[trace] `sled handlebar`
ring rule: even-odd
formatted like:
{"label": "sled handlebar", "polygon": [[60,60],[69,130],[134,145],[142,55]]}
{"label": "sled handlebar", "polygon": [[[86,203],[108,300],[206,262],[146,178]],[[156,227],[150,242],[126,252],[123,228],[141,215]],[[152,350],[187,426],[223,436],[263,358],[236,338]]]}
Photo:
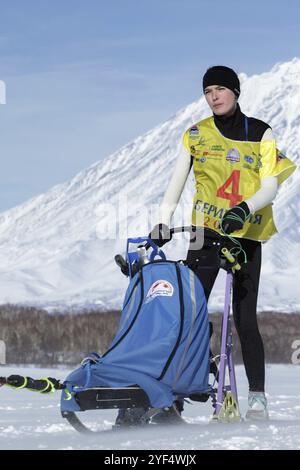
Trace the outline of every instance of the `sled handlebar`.
{"label": "sled handlebar", "polygon": [[[201,227],[197,228],[196,226],[177,226],[179,227],[170,228],[169,230],[171,235],[179,233],[183,233],[188,232],[192,234],[194,233],[196,234],[198,229],[199,232],[200,230],[204,233],[205,231],[205,234],[206,238],[210,239],[211,238],[216,239],[222,241],[223,238],[220,234],[213,230],[206,227]],[[150,239],[146,236],[143,240],[144,242],[146,238],[148,238],[148,242],[144,245],[147,251],[150,247],[151,247],[154,242],[150,243]]]}
{"label": "sled handlebar", "polygon": [[[175,227],[170,229],[170,235],[178,233],[188,232],[191,234],[196,234],[202,231],[203,237],[205,234],[205,239],[217,244],[221,248],[220,253],[220,266],[224,268],[227,271],[232,271],[232,274],[241,269],[241,265],[237,260],[237,255],[233,255],[226,245],[224,247],[224,243],[228,244],[228,240],[225,240],[224,236],[215,231],[211,229],[206,227],[186,226],[179,227]],[[148,243],[145,248],[147,249],[149,248]]]}
{"label": "sled handlebar", "polygon": [[[177,227],[169,228],[171,237],[174,234],[188,232],[192,235],[197,236],[197,232],[205,235],[205,239],[220,247],[220,266],[226,270],[231,270],[233,273],[241,269],[241,265],[237,262],[237,254],[234,255],[228,248],[228,241],[221,235],[217,232],[207,227],[185,226],[181,226]],[[130,243],[134,244],[138,244],[138,248],[143,248],[147,251],[149,248],[153,248],[149,259],[152,261],[159,255],[162,259],[166,259],[164,253],[148,235],[144,237],[134,237],[127,240],[126,260],[120,255],[115,255],[115,262],[120,267],[123,274],[132,277],[133,272],[131,267],[136,264],[136,267],[140,256],[136,252],[129,253],[129,247]]]}
{"label": "sled handlebar", "polygon": [[[176,234],[177,233],[192,232],[192,227],[190,226],[180,226],[182,227],[178,227],[170,228],[170,235]],[[144,246],[147,251],[151,246],[153,249],[153,244],[156,246],[154,242],[148,237],[144,237],[146,238],[142,238],[143,243],[146,239],[148,240],[146,244],[147,245],[142,245],[140,246]],[[132,238],[131,240],[133,240]],[[139,243],[138,241],[137,243]]]}

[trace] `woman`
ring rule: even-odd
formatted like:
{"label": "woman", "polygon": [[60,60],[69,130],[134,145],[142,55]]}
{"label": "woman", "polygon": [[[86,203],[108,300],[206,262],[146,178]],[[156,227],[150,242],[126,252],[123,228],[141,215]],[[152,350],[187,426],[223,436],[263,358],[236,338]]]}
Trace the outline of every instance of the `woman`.
{"label": "woman", "polygon": [[[295,171],[295,165],[281,153],[277,151],[275,138],[269,125],[258,119],[245,117],[239,106],[240,84],[237,74],[230,68],[223,66],[215,66],[208,69],[203,78],[203,92],[213,115],[195,124],[185,132],[182,147],[176,163],[175,169],[162,203],[161,221],[150,233],[151,238],[160,246],[170,240],[169,231],[170,222],[179,200],[191,167],[193,166],[196,184],[196,191],[193,203],[192,225],[206,227],[223,236],[229,235],[239,240],[247,256],[247,263],[234,275],[233,288],[233,313],[235,324],[240,340],[244,364],[249,384],[247,419],[268,419],[267,400],[265,394],[265,367],[263,342],[257,324],[257,301],[261,263],[261,243],[266,241],[277,231],[273,221],[271,201],[275,198],[278,186]],[[200,251],[194,248],[195,243],[191,241],[187,259],[202,283],[207,300],[213,287],[219,268],[214,262],[215,257],[212,252],[210,268],[207,259],[204,261]],[[204,245],[207,236],[204,229]]]}

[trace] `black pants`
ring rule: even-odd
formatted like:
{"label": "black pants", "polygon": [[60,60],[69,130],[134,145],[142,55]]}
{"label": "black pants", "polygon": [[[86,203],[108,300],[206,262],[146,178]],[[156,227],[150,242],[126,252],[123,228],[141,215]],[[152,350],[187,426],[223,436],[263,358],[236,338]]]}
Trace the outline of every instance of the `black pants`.
{"label": "black pants", "polygon": [[[257,301],[261,264],[261,243],[246,239],[238,239],[246,253],[248,260],[247,264],[243,264],[241,270],[236,272],[233,277],[233,315],[236,328],[240,340],[243,359],[247,377],[249,382],[249,389],[252,391],[264,391],[265,373],[264,348],[257,322]],[[192,268],[202,283],[205,293],[207,301],[208,300],[220,268],[219,268],[217,248],[210,246],[208,249],[195,251],[191,249],[193,245],[191,242],[187,257],[188,265]],[[238,260],[243,260],[240,256]]]}

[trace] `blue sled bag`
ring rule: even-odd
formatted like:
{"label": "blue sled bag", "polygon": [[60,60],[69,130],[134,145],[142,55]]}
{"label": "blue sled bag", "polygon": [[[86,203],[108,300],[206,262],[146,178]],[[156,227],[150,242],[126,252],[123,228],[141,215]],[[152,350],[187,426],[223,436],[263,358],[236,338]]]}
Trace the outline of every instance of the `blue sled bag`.
{"label": "blue sled bag", "polygon": [[[207,306],[203,288],[195,273],[181,262],[156,260],[142,266],[131,279],[126,293],[119,325],[116,335],[108,351],[94,363],[88,362],[70,374],[65,381],[69,390],[84,390],[97,387],[128,387],[137,385],[146,392],[152,407],[159,408],[171,406],[175,399],[188,396],[192,394],[209,392],[211,388],[208,383],[210,363],[209,343],[210,339]],[[64,409],[71,411],[80,410],[74,399],[64,403]]]}

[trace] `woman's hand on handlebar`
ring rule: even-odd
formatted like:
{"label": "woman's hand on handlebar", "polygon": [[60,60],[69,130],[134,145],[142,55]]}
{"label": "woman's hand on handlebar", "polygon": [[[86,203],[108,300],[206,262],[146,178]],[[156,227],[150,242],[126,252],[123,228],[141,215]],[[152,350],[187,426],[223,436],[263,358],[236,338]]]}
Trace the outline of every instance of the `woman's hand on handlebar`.
{"label": "woman's hand on handlebar", "polygon": [[172,232],[171,232],[169,227],[165,224],[160,223],[160,224],[155,225],[155,226],[151,231],[148,236],[157,246],[161,248],[164,245],[169,242],[172,238]]}

